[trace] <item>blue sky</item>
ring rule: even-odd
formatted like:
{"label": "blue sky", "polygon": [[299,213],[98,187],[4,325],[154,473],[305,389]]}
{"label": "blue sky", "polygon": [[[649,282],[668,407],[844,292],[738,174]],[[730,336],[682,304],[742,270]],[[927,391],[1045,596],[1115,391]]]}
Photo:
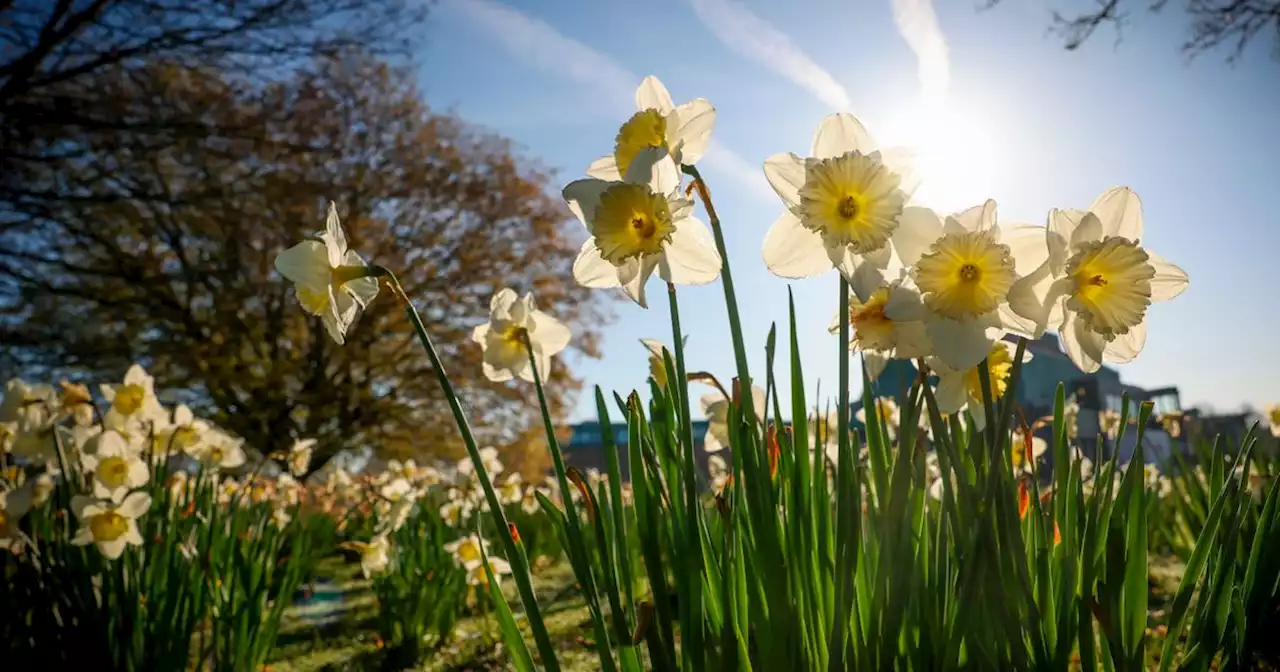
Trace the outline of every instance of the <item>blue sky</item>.
{"label": "blue sky", "polygon": [[[1270,300],[1280,277],[1275,258],[1280,238],[1272,203],[1280,184],[1280,66],[1266,56],[1269,43],[1254,44],[1239,65],[1228,66],[1219,52],[1188,61],[1179,51],[1187,20],[1175,5],[1159,15],[1137,14],[1117,46],[1113,30],[1103,29],[1078,52],[1065,52],[1058,37],[1046,34],[1052,6],[1042,1],[1011,0],[982,13],[970,2],[929,3],[923,0],[776,2],[725,0],[586,1],[441,0],[422,42],[422,86],[429,102],[516,140],[528,155],[559,171],[558,183],[578,178],[590,161],[611,151],[618,125],[634,112],[633,91],[645,74],[658,75],[678,102],[705,96],[718,110],[713,149],[701,164],[726,232],[755,376],[763,371],[765,335],[774,321],[785,331],[788,286],[795,293],[808,389],[821,380],[825,396],[835,390],[837,339],[826,332],[838,299],[836,274],[791,283],[771,275],[760,260],[760,241],[783,207],[761,176],[761,162],[778,151],[806,154],[820,118],[835,111],[853,112],[885,144],[920,145],[930,158],[924,202],[947,212],[995,198],[1002,222],[1043,223],[1050,207],[1085,207],[1107,187],[1123,184],[1135,189],[1144,203],[1146,245],[1185,269],[1192,279],[1186,294],[1149,310],[1150,336],[1138,361],[1118,367],[1125,381],[1147,386],[1179,385],[1185,406],[1206,402],[1221,410],[1276,401],[1280,364],[1273,345],[1280,322]],[[654,286],[647,312],[628,302],[617,303],[618,319],[605,330],[603,359],[570,358],[569,364],[591,385],[624,391],[643,385],[648,368],[639,337],[672,341],[663,291]],[[719,283],[679,290],[691,370],[710,370],[727,382],[735,370]],[[574,419],[594,416],[592,400],[584,394]]]}

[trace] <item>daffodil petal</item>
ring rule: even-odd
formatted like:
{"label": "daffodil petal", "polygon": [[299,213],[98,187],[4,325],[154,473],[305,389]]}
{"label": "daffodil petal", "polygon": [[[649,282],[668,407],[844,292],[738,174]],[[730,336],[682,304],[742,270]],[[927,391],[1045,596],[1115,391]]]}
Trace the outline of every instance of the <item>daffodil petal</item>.
{"label": "daffodil petal", "polygon": [[868,380],[874,381],[882,374],[888,363],[888,358],[883,355],[873,352],[864,352],[863,357],[863,367]]}
{"label": "daffodil petal", "polygon": [[1060,334],[1064,350],[1073,363],[1085,373],[1094,373],[1100,368],[1106,341],[1102,336],[1088,330],[1083,321],[1073,312],[1067,312]]}
{"label": "daffodil petal", "polygon": [[586,170],[586,174],[590,177],[600,180],[616,182],[617,181],[622,181],[622,176],[618,168],[617,162],[615,156],[609,155],[600,158],[592,162]]}
{"label": "daffodil petal", "polygon": [[880,151],[881,161],[890,171],[898,175],[900,179],[899,188],[910,196],[919,188],[922,179],[919,167],[919,157],[915,151],[909,148],[901,147],[888,148]]}
{"label": "daffodil petal", "polygon": [[635,102],[638,110],[655,109],[664,115],[673,109],[673,101],[667,89],[657,77],[649,75],[642,82],[636,91]]}
{"label": "daffodil petal", "polygon": [[573,267],[573,274],[576,281],[580,284],[589,288],[604,289],[617,287],[621,284],[618,268],[602,258],[599,248],[592,239],[588,239],[583,245]]}
{"label": "daffodil petal", "polygon": [[325,237],[329,264],[335,268],[341,264],[347,250],[347,244],[344,232],[341,226],[335,203],[331,201],[329,205],[326,221]]}
{"label": "daffodil petal", "polygon": [[1126,363],[1132,361],[1138,356],[1145,345],[1147,334],[1147,321],[1144,319],[1125,333],[1106,343],[1104,350],[1104,354],[1107,361],[1118,363]]}
{"label": "daffodil petal", "polygon": [[989,199],[982,204],[977,205],[956,213],[947,218],[947,223],[944,227],[944,232],[951,233],[953,228],[952,223],[959,225],[959,230],[953,232],[972,232],[989,230],[995,226],[996,218],[996,204],[994,200]]}
{"label": "daffodil petal", "polygon": [[1103,238],[1105,230],[1099,218],[1093,212],[1088,212],[1083,215],[1079,225],[1074,230],[1070,239],[1070,246],[1074,248],[1087,243],[1099,241]]}
{"label": "daffodil petal", "polygon": [[722,261],[717,251],[710,231],[707,226],[694,217],[687,217],[674,223],[675,228],[659,262],[659,274],[666,281],[679,284],[697,285],[711,283],[720,273]]}
{"label": "daffodil petal", "polygon": [[623,265],[618,267],[618,279],[625,293],[642,308],[647,308],[645,292],[645,285],[659,262],[658,255],[644,255],[639,258],[628,259]]}
{"label": "daffodil petal", "polygon": [[678,169],[666,149],[658,147],[648,147],[639,152],[628,167],[625,181],[634,184],[647,184],[652,191],[665,196],[676,190],[680,184],[680,175]]}
{"label": "daffodil petal", "polygon": [[544,354],[551,356],[563,351],[568,345],[572,336],[571,330],[563,322],[540,311],[535,311],[532,316],[533,327],[531,333],[536,334],[538,342]]}
{"label": "daffodil petal", "polygon": [[948,414],[958,412],[968,401],[967,389],[965,383],[965,377],[963,373],[953,373],[940,377],[935,393],[939,412]]}
{"label": "daffodil petal", "polygon": [[589,228],[589,224],[594,218],[594,213],[600,202],[600,197],[611,184],[601,179],[589,178],[572,181],[562,189],[562,195],[571,211],[583,224]]}
{"label": "daffodil petal", "polygon": [[816,131],[811,155],[818,159],[832,158],[853,151],[869,154],[876,149],[869,133],[855,117],[847,113],[837,113],[824,118]]}
{"label": "daffodil petal", "polygon": [[932,355],[934,349],[932,343],[929,339],[925,322],[920,321],[899,322],[895,326],[897,338],[894,356],[899,359],[915,359]]}
{"label": "daffodil petal", "polygon": [[1152,294],[1151,301],[1167,301],[1183,293],[1189,284],[1189,278],[1183,269],[1169,262],[1159,255],[1148,249],[1148,261],[1155,270],[1155,275],[1151,281]]}
{"label": "daffodil petal", "polygon": [[150,507],[152,500],[150,495],[144,492],[133,492],[124,499],[117,509],[118,514],[131,518],[137,518],[146,513]]}
{"label": "daffodil petal", "polygon": [[785,212],[775,222],[767,234],[762,249],[762,256],[770,271],[781,277],[797,279],[815,276],[831,270],[833,266],[827,255],[822,237],[817,233],[803,226],[799,219],[789,212]]}
{"label": "daffodil petal", "polygon": [[306,240],[283,251],[275,258],[275,268],[283,277],[301,286],[314,289],[326,287],[329,283],[332,268],[329,263],[325,245],[318,241]]}
{"label": "daffodil petal", "polygon": [[1103,236],[1118,236],[1134,241],[1140,241],[1143,233],[1143,222],[1141,202],[1136,193],[1128,187],[1114,187],[1106,191],[1094,201],[1089,210],[1097,216],[1101,223]]}
{"label": "daffodil petal", "polygon": [[1008,246],[1015,262],[1015,270],[1017,274],[1025,276],[1045,264],[1048,259],[1049,253],[1046,242],[1046,231],[1044,227],[1027,224],[1015,224],[999,226],[999,241]]}
{"label": "daffodil petal", "polygon": [[769,157],[764,163],[764,173],[769,183],[788,208],[792,210],[799,208],[801,200],[799,195],[799,191],[806,181],[806,170],[804,160],[792,153],[780,153]]}
{"label": "daffodil petal", "polygon": [[716,117],[716,111],[709,101],[703,98],[699,98],[683,104],[675,108],[675,142],[672,147],[678,146],[681,164],[692,165],[702,158],[709,144]]}
{"label": "daffodil petal", "polygon": [[958,371],[966,371],[976,366],[985,358],[991,347],[991,342],[983,325],[977,320],[958,321],[939,317],[929,321],[926,326],[928,335],[938,357],[950,367]]}
{"label": "daffodil petal", "polygon": [[1061,275],[1064,271],[1066,262],[1070,254],[1069,249],[1075,230],[1079,225],[1085,213],[1079,210],[1054,208],[1050,211],[1047,218],[1046,245],[1048,252],[1053,276]]}
{"label": "daffodil petal", "polygon": [[927,207],[909,206],[904,209],[899,221],[899,225],[892,235],[892,243],[899,259],[904,266],[913,267],[943,233],[943,224],[937,213]]}

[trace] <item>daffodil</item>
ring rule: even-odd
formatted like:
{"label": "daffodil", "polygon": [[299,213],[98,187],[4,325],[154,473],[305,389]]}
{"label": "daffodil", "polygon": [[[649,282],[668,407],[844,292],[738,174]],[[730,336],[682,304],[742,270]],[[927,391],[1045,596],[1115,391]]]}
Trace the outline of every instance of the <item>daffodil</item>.
{"label": "daffodil", "polygon": [[1172,299],[1184,291],[1189,282],[1186,272],[1139,244],[1143,234],[1143,217],[1139,197],[1127,187],[1115,187],[1101,194],[1086,211],[1053,209],[1049,214],[1046,235],[1047,259],[1015,284],[1009,294],[1010,310],[1027,321],[1035,337],[1051,326],[1058,328],[1066,355],[1085,373],[1096,372],[1104,362],[1125,363],[1133,360],[1144,346],[1147,333],[1146,313],[1151,303]]}
{"label": "daffodil", "polygon": [[[980,366],[976,365],[964,370],[953,369],[938,358],[930,358],[927,362],[931,371],[939,378],[935,396],[941,413],[955,413],[967,408],[971,411],[979,428],[985,426],[985,413]],[[1016,353],[1016,345],[1004,340],[996,340],[990,347],[986,354],[989,376],[988,382],[993,403],[998,403],[1008,391]],[[1023,352],[1023,364],[1032,359],[1031,352]]]}
{"label": "daffodil", "polygon": [[447,525],[454,526],[458,524],[469,514],[470,509],[466,501],[460,500],[448,500],[439,508],[439,516]]}
{"label": "daffodil", "polygon": [[23,536],[18,526],[19,521],[28,512],[32,505],[30,492],[22,488],[13,490],[0,490],[0,549],[15,552],[21,547]]}
{"label": "daffodil", "polygon": [[715,108],[704,97],[676,106],[664,85],[653,75],[646,77],[636,91],[635,100],[638,111],[623,124],[617,135],[613,154],[596,160],[586,171],[589,176],[608,181],[620,181],[636,157],[644,149],[659,148],[669,153],[678,165],[693,165],[702,157],[709,143],[716,116]]}
{"label": "daffodil", "polygon": [[391,543],[386,535],[377,535],[367,542],[352,541],[344,542],[343,547],[355,551],[359,554],[362,574],[367,579],[384,572],[389,567]]}
{"label": "daffodil", "polygon": [[1099,431],[1109,438],[1113,439],[1117,437],[1120,429],[1122,418],[1120,412],[1110,409],[1103,409],[1098,412]]}
{"label": "daffodil", "polygon": [[1267,407],[1266,412],[1267,421],[1273,436],[1280,437],[1280,404],[1274,404]]}
{"label": "daffodil", "polygon": [[[479,450],[483,466],[491,479],[504,470],[504,466],[500,459],[499,454],[497,449],[493,447],[487,447]],[[469,458],[464,458],[457,463],[456,469],[459,474],[465,477],[471,477],[475,472],[475,467]]]}
{"label": "daffodil", "polygon": [[[889,431],[891,440],[895,435],[900,422],[900,414],[898,405],[893,397],[881,396],[873,400],[880,419],[886,426]],[[859,408],[855,413],[855,418],[865,425],[868,421],[867,408]]]}
{"label": "daffodil", "polygon": [[926,306],[925,327],[936,356],[951,370],[964,371],[978,365],[1004,331],[1017,328],[1005,319],[1007,294],[1023,270],[1030,271],[1043,257],[1042,228],[1024,225],[997,227],[995,201],[988,200],[983,204],[946,217],[945,221],[930,209],[915,206],[905,209],[903,226],[894,234],[893,243],[902,263],[912,269],[912,276]]}
{"label": "daffodil", "polygon": [[668,283],[697,285],[711,283],[719,274],[722,262],[708,228],[692,215],[693,203],[680,189],[681,178],[676,164],[664,149],[650,147],[639,151],[631,161],[622,181],[608,181],[592,178],[573,181],[564,188],[563,195],[570,209],[587,228],[591,236],[584,244],[574,264],[574,276],[579,283],[590,288],[620,288],[639,305],[646,308],[645,284],[655,270]]}
{"label": "daffodil", "polygon": [[708,457],[707,466],[711,490],[718,493],[723,490],[729,479],[731,474],[730,470],[726,461],[723,457],[717,454],[713,454]]}
{"label": "daffodil", "polygon": [[417,493],[410,482],[406,478],[398,477],[380,488],[379,493],[382,499],[393,504],[405,500],[411,500],[416,499]]}
{"label": "daffodil", "polygon": [[77,545],[95,544],[101,553],[108,559],[117,559],[128,545],[141,546],[143,541],[137,526],[137,519],[148,511],[151,503],[151,496],[144,492],[132,492],[118,504],[105,500],[101,500],[79,495],[72,499],[71,505],[80,526],[71,543]]}
{"label": "daffodil", "polygon": [[552,492],[549,488],[528,486],[524,490],[520,501],[522,510],[527,514],[532,515],[537,513],[541,508],[537,495],[539,493],[546,497],[551,497]]}
{"label": "daffodil", "polygon": [[1011,467],[1015,476],[1026,473],[1030,474],[1033,470],[1033,463],[1041,458],[1048,451],[1048,443],[1040,437],[1031,436],[1029,441],[1030,445],[1030,451],[1028,451],[1028,438],[1019,430],[1014,430],[1012,434],[1011,447]]}
{"label": "daffodil", "polygon": [[246,458],[243,448],[243,440],[233,437],[218,429],[211,429],[205,433],[203,441],[194,448],[189,451],[189,455],[197,459],[204,464],[206,468],[217,469],[233,469],[244,464]]}
{"label": "daffodil", "polygon": [[824,118],[815,134],[811,157],[803,158],[791,153],[776,154],[765,161],[763,172],[787,209],[767,233],[763,247],[764,262],[774,274],[789,278],[810,277],[836,268],[852,279],[857,268],[865,264],[882,269],[888,267],[893,257],[889,241],[902,222],[904,211],[916,183],[908,155],[901,149],[880,150],[860,122],[850,114],[835,114]]}
{"label": "daffodil", "polygon": [[154,380],[140,365],[134,364],[127,371],[122,383],[118,385],[101,385],[100,390],[110,406],[104,418],[104,426],[121,432],[135,439],[137,434],[145,435],[154,431],[159,433],[167,427],[169,416],[157,398],[154,389]]}
{"label": "daffodil", "polygon": [[498,490],[499,499],[505,504],[515,504],[520,502],[523,498],[523,481],[521,475],[517,472],[513,472],[507,476]]}
{"label": "daffodil", "polygon": [[[665,361],[665,356],[671,356],[674,362],[674,355],[662,342],[652,339],[641,339],[641,344],[647,349],[650,375],[659,386],[665,388],[668,382]],[[687,344],[687,335],[682,342]]]}
{"label": "daffodil", "polygon": [[511,567],[508,562],[500,558],[494,557],[488,557],[487,562],[482,561],[477,563],[472,567],[467,568],[467,582],[469,585],[482,586],[488,586],[489,582],[488,574],[485,570],[485,565],[487,564],[489,571],[493,574],[494,578],[500,581],[501,576],[511,573]]}
{"label": "daffodil", "polygon": [[294,476],[299,477],[303,476],[306,472],[311,462],[313,450],[317,442],[317,439],[302,439],[294,442],[290,448],[287,457],[287,461],[290,471]]}
{"label": "daffodil", "polygon": [[442,547],[445,551],[451,553],[459,566],[469,569],[479,565],[482,561],[483,554],[487,552],[489,546],[487,541],[475,534],[471,534],[447,543]]}
{"label": "daffodil", "polygon": [[198,452],[200,447],[211,427],[210,423],[195,417],[190,408],[185,405],[178,405],[173,412],[171,421],[167,425],[157,436],[159,440],[159,447],[162,452],[168,452],[192,454]]}
{"label": "daffodil", "polygon": [[934,351],[924,324],[927,313],[918,291],[908,277],[900,277],[890,283],[875,266],[864,265],[852,280],[848,316],[835,315],[829,330],[832,334],[839,333],[841,319],[848,320],[851,328],[850,351],[862,351],[867,378],[874,381],[883,371],[889,359],[914,359],[930,355]]}
{"label": "daffodil", "polygon": [[275,259],[275,268],[284,277],[294,283],[298,300],[305,311],[320,318],[333,340],[342,344],[359,311],[364,308],[375,298],[378,291],[378,280],[366,276],[368,265],[360,255],[347,247],[346,237],[340,223],[335,204],[330,202],[325,231],[316,234],[318,240],[307,240],[280,253]]}
{"label": "daffodil", "polygon": [[93,493],[96,497],[109,499],[118,503],[132,490],[144,484],[149,480],[150,472],[147,463],[140,458],[132,446],[115,430],[106,430],[95,439],[95,449],[92,454],[84,454],[81,458],[81,463],[85,471],[93,473],[92,483]]}
{"label": "daffodil", "polygon": [[[708,422],[707,430],[703,442],[704,451],[710,453],[718,452],[730,446],[729,416],[730,401],[717,391],[703,396],[701,400],[702,411]],[[751,386],[753,409],[764,409],[766,404],[765,393],[763,389],[757,386]]]}
{"label": "daffodil", "polygon": [[839,415],[835,412],[829,412],[822,415],[809,415],[808,420],[808,430],[810,446],[810,451],[814,450],[815,445],[819,447],[830,461],[834,463],[838,461],[839,440],[838,423]]}
{"label": "daffodil", "polygon": [[24,381],[15,378],[8,381],[3,400],[0,404],[0,449],[34,460],[46,460],[56,456],[55,427],[58,420],[59,405],[53,387],[46,385],[28,386]]}
{"label": "daffodil", "polygon": [[520,298],[515,291],[508,288],[500,291],[491,298],[489,321],[474,328],[472,339],[482,347],[484,375],[491,381],[502,382],[517,378],[530,382],[534,381],[534,372],[530,365],[530,350],[537,365],[537,371],[544,381],[549,372],[551,357],[566,349],[572,334],[564,323],[537,309],[532,292]]}

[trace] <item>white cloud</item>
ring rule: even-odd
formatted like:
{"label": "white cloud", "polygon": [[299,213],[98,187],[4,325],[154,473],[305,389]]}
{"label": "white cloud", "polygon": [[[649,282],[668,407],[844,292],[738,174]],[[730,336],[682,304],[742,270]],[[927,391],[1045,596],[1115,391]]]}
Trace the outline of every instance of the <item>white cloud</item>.
{"label": "white cloud", "polygon": [[[642,79],[608,56],[563,34],[546,22],[493,0],[466,0],[449,6],[486,33],[513,57],[523,63],[591,89],[592,95],[603,96],[619,105],[633,106],[634,92]],[[759,164],[750,162],[713,140],[700,164],[736,181],[753,195],[768,198],[770,191]]]}
{"label": "white cloud", "polygon": [[850,98],[844,87],[828,72],[811,59],[783,33],[742,5],[731,0],[690,0],[695,13],[711,32],[727,47],[792,81],[835,110],[844,111],[851,108]]}
{"label": "white cloud", "polygon": [[918,58],[918,75],[925,100],[936,105],[944,102],[948,94],[950,78],[948,48],[930,0],[892,0],[894,21],[900,33]]}

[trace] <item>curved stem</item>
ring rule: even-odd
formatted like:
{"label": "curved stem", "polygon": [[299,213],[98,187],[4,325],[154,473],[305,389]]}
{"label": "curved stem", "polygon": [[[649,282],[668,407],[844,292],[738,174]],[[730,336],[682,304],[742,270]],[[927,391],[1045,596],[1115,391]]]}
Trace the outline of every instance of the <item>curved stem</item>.
{"label": "curved stem", "polygon": [[487,500],[516,583],[527,614],[531,630],[542,659],[543,667],[550,672],[559,672],[557,655],[539,611],[528,567],[513,538],[501,502],[494,489],[468,421],[437,352],[418,313],[392,272],[382,267],[373,267],[372,271],[383,279],[384,283],[401,304],[431,362],[434,373],[448,403]]}

